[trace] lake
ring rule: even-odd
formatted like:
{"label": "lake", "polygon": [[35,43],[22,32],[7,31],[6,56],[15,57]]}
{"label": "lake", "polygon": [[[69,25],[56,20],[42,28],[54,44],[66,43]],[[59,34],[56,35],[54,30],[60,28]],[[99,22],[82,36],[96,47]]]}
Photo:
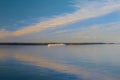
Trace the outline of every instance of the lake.
{"label": "lake", "polygon": [[0,46],[0,80],[120,80],[120,45],[114,44],[109,44],[105,45],[77,45],[52,47],[42,46],[17,46],[13,45],[5,46]]}

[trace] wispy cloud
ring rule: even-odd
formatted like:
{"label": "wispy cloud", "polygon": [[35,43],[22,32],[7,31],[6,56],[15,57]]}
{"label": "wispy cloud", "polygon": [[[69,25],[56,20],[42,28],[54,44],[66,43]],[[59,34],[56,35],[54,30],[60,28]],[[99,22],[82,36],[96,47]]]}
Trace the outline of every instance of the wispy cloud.
{"label": "wispy cloud", "polygon": [[[10,33],[5,31],[5,35],[3,32],[4,35],[0,35],[1,37],[12,36],[10,35],[15,36],[19,36],[27,34],[29,34],[33,33],[38,32],[49,29],[54,28],[60,27],[60,26],[69,24],[84,20],[86,19],[93,18],[105,15],[115,11],[120,10],[120,1],[114,2],[116,1],[110,0],[106,1],[108,2],[101,3],[97,2],[90,4],[89,4],[86,6],[81,7],[76,10],[75,12],[66,14],[61,16],[62,15],[54,17],[50,19],[40,22],[34,25],[25,27],[15,31],[11,32]],[[78,5],[77,3],[76,5]]]}
{"label": "wispy cloud", "polygon": [[62,34],[69,31],[70,30],[61,30],[54,32],[54,34]]}
{"label": "wispy cloud", "polygon": [[80,28],[79,31],[77,30],[73,32],[76,32],[71,35],[72,37],[72,35],[77,36],[77,40],[84,41],[98,41],[96,42],[100,41],[105,42],[103,41],[107,42],[105,41],[114,42],[120,42],[119,39],[120,41],[119,33],[120,35],[119,29],[120,31],[120,22],[113,22],[115,23],[102,24],[98,25],[94,25],[84,28]]}
{"label": "wispy cloud", "polygon": [[41,22],[36,24],[36,25],[26,27],[18,30],[12,33],[13,35],[17,36],[31,33],[36,32],[37,32],[48,29],[53,28],[59,27],[59,26],[68,24],[75,23],[75,22],[91,18],[93,18],[107,14],[117,10],[120,10],[120,3],[116,3],[112,1],[109,1],[103,5],[100,4],[102,3],[96,3],[90,4],[86,7],[83,7],[72,13],[69,13],[65,15],[54,17],[48,20],[44,21]]}
{"label": "wispy cloud", "polygon": [[4,29],[1,29],[0,32],[0,38],[5,38],[10,36],[11,35],[13,34],[11,32]]}

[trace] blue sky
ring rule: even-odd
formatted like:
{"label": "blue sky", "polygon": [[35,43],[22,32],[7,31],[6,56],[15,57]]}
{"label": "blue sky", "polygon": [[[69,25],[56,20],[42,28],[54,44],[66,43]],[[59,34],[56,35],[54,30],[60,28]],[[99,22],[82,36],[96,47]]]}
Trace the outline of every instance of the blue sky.
{"label": "blue sky", "polygon": [[0,42],[120,42],[120,36],[119,38],[120,30],[119,32],[120,26],[120,1],[118,0],[0,0]]}

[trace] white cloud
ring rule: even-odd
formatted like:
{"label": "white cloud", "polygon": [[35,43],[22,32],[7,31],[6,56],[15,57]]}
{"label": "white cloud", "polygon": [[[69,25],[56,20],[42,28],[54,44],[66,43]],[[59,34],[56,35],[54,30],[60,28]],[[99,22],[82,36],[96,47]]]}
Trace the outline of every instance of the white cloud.
{"label": "white cloud", "polygon": [[[7,36],[9,35],[11,37],[3,39],[0,41],[9,42],[7,41],[14,42],[39,42],[39,41],[44,42],[53,42],[51,41],[58,42],[120,42],[120,35],[119,37],[120,31],[119,32],[120,28],[120,22],[115,22],[113,23],[103,24],[90,26],[85,28],[86,27],[82,28],[72,29],[68,30],[68,29],[61,30],[51,33],[47,32],[49,33],[44,32],[46,33],[37,33],[31,34],[15,37],[14,37],[8,34],[10,34],[12,33],[10,32],[8,32],[4,30],[0,31],[3,32],[2,34],[6,32],[7,34],[8,35],[4,35]],[[4,38],[3,36],[2,38]]]}
{"label": "white cloud", "polygon": [[[40,32],[44,30],[48,30],[48,29],[60,27],[60,26],[69,24],[74,23],[78,21],[81,21],[86,19],[93,18],[108,14],[115,11],[120,10],[120,3],[118,0],[117,2],[113,1],[109,0],[111,1],[108,1],[103,3],[99,3],[95,2],[97,3],[88,4],[87,6],[77,7],[77,10],[75,12],[66,14],[65,15],[61,15],[53,17],[53,18],[42,21],[41,22],[31,26],[28,26],[24,28],[22,28],[18,30],[11,32],[5,30],[1,30],[0,33],[0,38],[19,36],[21,36],[23,39],[23,35],[28,34],[30,38],[30,35],[34,36],[30,33]],[[52,39],[51,36],[46,35],[47,38],[43,37],[42,36],[43,41],[47,41],[49,37],[49,41],[51,38],[51,41],[55,40],[58,41],[58,39],[62,41],[66,40],[67,41],[72,40],[70,41],[78,40],[83,41],[81,40],[86,41],[84,40],[88,41],[92,40],[91,41],[97,40],[102,38],[103,39],[108,38],[108,39],[112,38],[110,36],[111,33],[115,37],[115,34],[117,39],[117,33],[115,33],[118,28],[119,30],[118,23],[116,26],[114,23],[109,25],[113,25],[113,27],[104,27],[107,25],[95,25],[91,27],[82,29],[80,30],[82,31],[78,32],[79,33],[72,31],[76,34],[63,34],[63,33],[68,31],[69,30],[57,31],[54,33],[58,33],[60,34],[56,36],[52,36]],[[24,37],[25,39],[27,38],[25,37]],[[78,5],[77,3],[76,5]],[[37,36],[39,36],[38,34]],[[12,42],[12,39],[11,40]]]}
{"label": "white cloud", "polygon": [[0,32],[0,38],[7,38],[5,37],[11,36],[12,33],[11,32],[4,29],[1,29]]}
{"label": "white cloud", "polygon": [[46,30],[52,28],[60,27],[60,26],[69,24],[74,23],[78,21],[85,20],[85,19],[94,18],[100,16],[105,15],[117,10],[120,10],[120,2],[116,1],[118,2],[112,1],[111,0],[104,3],[105,4],[101,3],[94,3],[90,4],[86,7],[79,8],[78,10],[72,13],[69,13],[65,15],[59,16],[54,17],[48,20],[44,21],[41,22],[36,24],[36,25],[26,27],[18,30],[14,32],[13,33],[12,35],[16,36],[25,35],[23,34],[28,34],[41,31]]}
{"label": "white cloud", "polygon": [[62,34],[69,31],[70,30],[60,30],[53,33],[57,34]]}
{"label": "white cloud", "polygon": [[81,39],[83,41],[91,41],[104,42],[105,41],[106,42],[110,41],[108,42],[120,42],[120,36],[119,38],[120,30],[119,32],[120,28],[120,22],[114,22],[116,23],[112,23],[97,25],[95,25],[84,28],[81,28],[79,32],[77,30],[76,33],[73,33],[74,36],[77,36],[77,39],[80,40]]}

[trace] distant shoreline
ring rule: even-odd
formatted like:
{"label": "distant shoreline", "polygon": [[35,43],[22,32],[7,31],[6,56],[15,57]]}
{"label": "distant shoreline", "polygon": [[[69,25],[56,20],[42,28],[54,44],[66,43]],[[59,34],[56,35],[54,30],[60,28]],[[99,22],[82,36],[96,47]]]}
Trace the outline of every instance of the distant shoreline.
{"label": "distant shoreline", "polygon": [[[42,45],[55,44],[61,44],[61,43],[54,42],[52,43],[0,43],[0,45]],[[114,43],[105,43],[99,42],[101,43],[62,43],[62,44],[69,45],[94,45],[107,44],[116,44]]]}

